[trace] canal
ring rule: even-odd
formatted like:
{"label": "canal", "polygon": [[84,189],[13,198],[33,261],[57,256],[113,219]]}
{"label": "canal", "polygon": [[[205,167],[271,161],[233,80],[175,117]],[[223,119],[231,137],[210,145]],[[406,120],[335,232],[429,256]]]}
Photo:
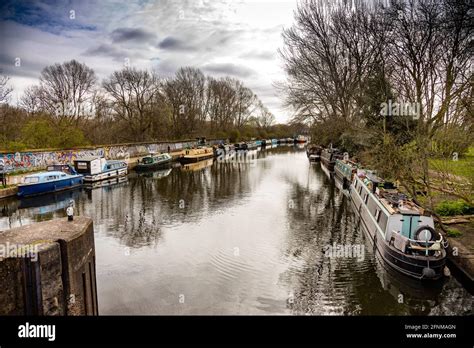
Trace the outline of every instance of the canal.
{"label": "canal", "polygon": [[[185,167],[176,167],[143,175],[131,174],[121,182],[107,186],[81,189],[23,200],[12,199],[0,201],[0,230],[64,216],[68,201],[74,199],[76,213],[94,219],[99,309],[100,314],[258,314],[370,315],[419,314],[444,315],[472,314],[473,298],[454,277],[428,286],[407,279],[384,268],[358,226],[347,199],[318,164],[309,164],[303,149],[289,145],[258,152],[255,158],[221,161],[208,161]],[[328,250],[343,250],[347,252],[329,254]]]}

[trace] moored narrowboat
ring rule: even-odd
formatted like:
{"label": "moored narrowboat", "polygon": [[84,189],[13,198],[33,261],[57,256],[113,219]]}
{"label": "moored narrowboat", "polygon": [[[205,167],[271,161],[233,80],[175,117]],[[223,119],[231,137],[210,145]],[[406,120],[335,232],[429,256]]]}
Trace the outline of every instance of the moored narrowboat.
{"label": "moored narrowboat", "polygon": [[357,164],[349,160],[340,159],[336,159],[336,162],[334,167],[334,171],[336,176],[342,183],[344,189],[349,188],[352,182],[353,176],[357,174],[357,168],[358,168]]}
{"label": "moored narrowboat", "polygon": [[334,171],[334,168],[336,159],[341,159],[343,156],[338,149],[334,148],[326,148],[321,151],[321,153],[320,158],[323,165],[330,171]]}
{"label": "moored narrowboat", "polygon": [[322,147],[315,145],[310,145],[312,146],[308,146],[306,153],[307,153],[307,156],[310,162],[316,162],[320,161],[321,151],[322,151]]}
{"label": "moored narrowboat", "polygon": [[433,218],[411,200],[397,190],[392,183],[386,182],[370,174],[354,176],[350,192],[352,206],[360,220],[360,225],[375,247],[386,265],[408,276],[418,279],[437,279],[442,278],[446,260],[445,242],[441,234],[435,230]]}
{"label": "moored narrowboat", "polygon": [[46,172],[40,172],[29,175],[24,178],[22,183],[18,185],[18,191],[17,195],[20,197],[24,197],[65,190],[81,186],[83,182],[83,175],[78,174],[71,165],[49,165]]}
{"label": "moored narrowboat", "polygon": [[77,172],[84,175],[84,182],[92,182],[115,178],[120,176],[127,175],[128,171],[128,166],[125,161],[117,160],[107,160],[102,157],[86,157],[74,161],[74,166]]}
{"label": "moored narrowboat", "polygon": [[186,149],[179,159],[178,159],[181,164],[192,163],[193,163],[207,159],[213,158],[214,156],[214,152],[212,148],[204,147],[200,148],[194,149]]}
{"label": "moored narrowboat", "polygon": [[305,143],[307,142],[307,138],[306,137],[302,135],[298,135],[296,138],[295,136],[294,143]]}
{"label": "moored narrowboat", "polygon": [[144,171],[162,168],[168,165],[172,162],[172,156],[168,153],[164,153],[160,154],[151,154],[140,159],[138,161],[134,169],[136,171]]}

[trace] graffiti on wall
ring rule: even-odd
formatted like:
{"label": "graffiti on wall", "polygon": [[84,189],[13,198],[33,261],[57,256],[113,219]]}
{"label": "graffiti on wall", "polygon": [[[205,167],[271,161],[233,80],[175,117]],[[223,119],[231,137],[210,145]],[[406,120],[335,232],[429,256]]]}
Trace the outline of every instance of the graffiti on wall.
{"label": "graffiti on wall", "polygon": [[[40,169],[54,163],[66,164],[71,163],[75,160],[93,156],[101,156],[111,159],[120,159],[127,160],[131,158],[145,155],[151,153],[157,153],[177,151],[186,148],[195,146],[195,142],[180,142],[178,143],[158,143],[142,144],[120,145],[114,145],[91,149],[66,150],[62,151],[23,152],[10,153],[6,154],[0,154],[0,163],[3,159],[5,170],[10,171],[27,170]],[[222,142],[221,140],[208,142],[211,145]]]}

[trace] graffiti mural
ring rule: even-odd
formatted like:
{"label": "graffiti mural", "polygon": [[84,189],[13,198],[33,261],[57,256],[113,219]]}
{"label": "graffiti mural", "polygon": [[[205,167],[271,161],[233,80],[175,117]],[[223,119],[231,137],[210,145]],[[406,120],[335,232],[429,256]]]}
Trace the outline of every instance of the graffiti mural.
{"label": "graffiti mural", "polygon": [[[89,149],[66,150],[58,151],[25,152],[7,153],[0,153],[0,161],[3,159],[5,170],[10,171],[31,170],[44,168],[48,165],[55,163],[65,164],[72,163],[75,159],[79,159],[92,156],[98,156],[105,157],[109,159],[119,159],[128,160],[131,158],[143,156],[150,153],[156,153],[172,151],[178,151],[182,149],[195,146],[196,143],[192,141],[186,142],[159,143],[139,144],[113,145]],[[222,140],[209,140],[210,145],[222,143]]]}

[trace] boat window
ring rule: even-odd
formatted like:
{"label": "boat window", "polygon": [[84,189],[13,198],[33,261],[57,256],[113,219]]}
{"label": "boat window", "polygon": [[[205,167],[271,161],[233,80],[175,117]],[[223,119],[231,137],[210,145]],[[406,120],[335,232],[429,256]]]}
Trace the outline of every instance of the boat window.
{"label": "boat window", "polygon": [[61,177],[66,177],[66,174],[61,174]]}
{"label": "boat window", "polygon": [[418,227],[419,225],[419,216],[415,216],[405,215],[403,217],[402,229],[401,234],[409,238],[414,238],[414,233]]}
{"label": "boat window", "polygon": [[380,221],[380,215],[381,213],[379,209],[376,209],[375,216],[377,223],[381,222]]}
{"label": "boat window", "polygon": [[367,192],[366,194],[365,192],[364,203],[367,205],[368,200],[369,196]]}
{"label": "boat window", "polygon": [[359,195],[361,195],[362,189],[362,184],[359,188]]}
{"label": "boat window", "polygon": [[388,218],[386,214],[384,212],[380,211],[378,220],[379,224],[379,225],[384,232],[385,232],[388,220]]}
{"label": "boat window", "polygon": [[55,180],[59,178],[59,177],[55,175],[51,175],[47,177],[47,180]]}
{"label": "boat window", "polygon": [[368,204],[367,204],[369,211],[370,212],[371,212],[373,216],[376,216],[377,210],[377,206],[375,200],[367,194],[367,197],[369,197]]}
{"label": "boat window", "polygon": [[24,182],[25,183],[29,184],[32,183],[38,183],[39,181],[39,177],[25,177]]}

